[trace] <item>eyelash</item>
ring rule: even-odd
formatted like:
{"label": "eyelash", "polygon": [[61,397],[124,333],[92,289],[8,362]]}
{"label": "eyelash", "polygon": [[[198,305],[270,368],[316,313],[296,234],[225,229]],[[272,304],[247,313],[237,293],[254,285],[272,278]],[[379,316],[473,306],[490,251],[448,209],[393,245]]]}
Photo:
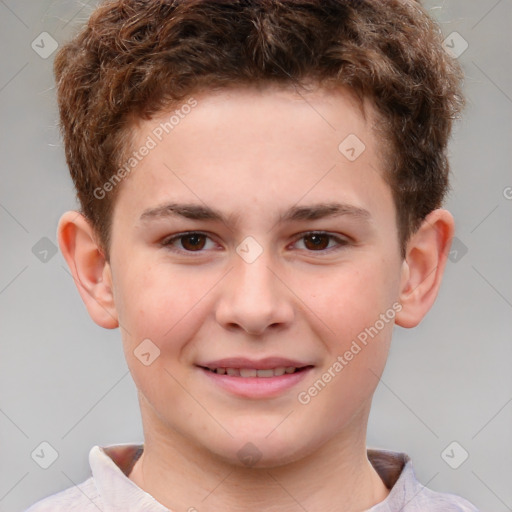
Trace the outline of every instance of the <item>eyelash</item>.
{"label": "eyelash", "polygon": [[[173,242],[192,235],[201,235],[206,237],[211,240],[208,234],[200,231],[191,231],[187,232],[184,232],[165,239],[161,243],[162,246],[171,251],[180,254],[185,254],[194,256],[198,256],[205,252],[203,249],[196,251],[190,251],[183,249],[177,249],[172,246]],[[340,250],[345,246],[349,245],[349,240],[324,231],[310,231],[302,234],[294,243],[295,243],[309,236],[316,235],[324,235],[337,242],[338,246],[336,247],[329,247],[325,249],[315,250],[300,249],[312,253],[324,254],[328,252]]]}

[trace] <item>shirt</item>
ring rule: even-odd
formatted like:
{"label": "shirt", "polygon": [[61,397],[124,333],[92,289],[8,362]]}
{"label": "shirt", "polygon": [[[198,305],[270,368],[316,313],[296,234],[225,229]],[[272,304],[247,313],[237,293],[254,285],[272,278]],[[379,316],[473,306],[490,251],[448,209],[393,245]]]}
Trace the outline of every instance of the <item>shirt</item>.
{"label": "shirt", "polygon": [[[103,447],[95,446],[90,450],[89,461],[92,475],[82,483],[59,492],[32,505],[26,512],[170,512],[166,508],[127,477],[143,450],[143,444],[122,444]],[[479,512],[472,504],[457,495],[435,492],[421,485],[416,479],[410,458],[406,454],[387,450],[367,449],[368,459],[390,491],[386,499],[370,508],[367,512]]]}

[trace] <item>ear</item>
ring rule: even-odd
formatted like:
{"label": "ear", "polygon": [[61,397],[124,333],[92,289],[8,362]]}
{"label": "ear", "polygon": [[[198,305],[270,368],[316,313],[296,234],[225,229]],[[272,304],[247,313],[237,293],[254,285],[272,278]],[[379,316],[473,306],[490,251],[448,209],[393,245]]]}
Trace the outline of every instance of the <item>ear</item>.
{"label": "ear", "polygon": [[432,306],[438,294],[454,232],[454,220],[449,211],[441,209],[436,209],[427,216],[419,228],[411,237],[407,245],[406,256],[402,265],[402,275],[400,287],[400,302],[403,308],[396,314],[396,324],[408,328],[417,326]]}
{"label": "ear", "polygon": [[68,211],[60,218],[57,235],[59,246],[68,265],[75,283],[89,313],[94,322],[105,328],[112,329],[118,327],[119,323],[112,290],[112,278],[110,265],[106,260],[102,250],[97,242],[96,234],[88,220],[81,213],[74,211]]}

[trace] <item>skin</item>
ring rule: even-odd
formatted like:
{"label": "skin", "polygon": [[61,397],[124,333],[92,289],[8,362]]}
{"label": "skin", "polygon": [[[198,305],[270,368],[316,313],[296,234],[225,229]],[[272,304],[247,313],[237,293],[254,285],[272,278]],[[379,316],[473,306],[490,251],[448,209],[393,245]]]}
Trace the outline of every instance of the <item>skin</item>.
{"label": "skin", "polygon": [[[59,223],[59,243],[93,321],[106,328],[120,327],[128,366],[138,389],[146,447],[129,478],[171,510],[230,511],[362,511],[384,500],[390,493],[367,458],[366,431],[372,397],[385,366],[394,324],[414,328],[429,310],[439,289],[454,228],[451,213],[440,209],[431,213],[408,242],[405,259],[401,259],[392,193],[382,177],[381,145],[373,129],[374,111],[365,101],[365,117],[349,91],[317,89],[307,93],[277,88],[261,90],[242,88],[194,96],[199,104],[150,152],[121,184],[113,215],[110,254],[107,261],[87,220],[76,212],[66,212]],[[232,355],[258,359],[268,356],[283,356],[315,365],[307,380],[271,399],[239,398],[211,383],[195,364]],[[299,403],[296,395],[312,385],[347,351],[358,334],[374,324],[395,303],[402,309],[307,405]],[[367,217],[347,215],[278,223],[278,215],[291,207],[339,202],[368,211]],[[144,212],[171,203],[193,203],[221,210],[227,221],[195,220],[169,215],[140,217]],[[159,123],[170,118],[167,112],[134,127],[133,148],[139,148]],[[348,134],[355,134],[367,147],[352,163],[337,148]],[[253,263],[246,263],[235,250],[246,236],[253,236],[263,251]],[[132,352],[147,337],[160,349],[160,355],[147,367]],[[161,242],[186,231],[200,231],[208,236],[198,252],[188,239],[175,239],[171,248]],[[250,441],[262,456],[254,466],[247,466],[236,453]],[[307,235],[311,230],[324,231],[340,239],[325,237],[320,251]]]}

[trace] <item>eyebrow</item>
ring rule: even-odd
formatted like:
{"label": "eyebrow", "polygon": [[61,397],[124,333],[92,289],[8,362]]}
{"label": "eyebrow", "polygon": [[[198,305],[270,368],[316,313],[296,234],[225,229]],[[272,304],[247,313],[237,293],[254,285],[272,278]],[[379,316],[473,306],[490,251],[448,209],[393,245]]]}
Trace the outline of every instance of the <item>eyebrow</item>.
{"label": "eyebrow", "polygon": [[[371,215],[368,210],[352,205],[334,202],[329,203],[322,203],[305,206],[293,206],[280,214],[277,223],[291,222],[296,221],[311,221],[330,217],[347,216],[366,221],[371,220]],[[232,214],[226,217],[222,212],[204,205],[196,204],[169,203],[164,205],[148,209],[143,212],[140,218],[141,221],[146,222],[154,219],[178,216],[194,220],[200,220],[217,221],[222,222],[228,225],[234,223],[238,217]]]}

